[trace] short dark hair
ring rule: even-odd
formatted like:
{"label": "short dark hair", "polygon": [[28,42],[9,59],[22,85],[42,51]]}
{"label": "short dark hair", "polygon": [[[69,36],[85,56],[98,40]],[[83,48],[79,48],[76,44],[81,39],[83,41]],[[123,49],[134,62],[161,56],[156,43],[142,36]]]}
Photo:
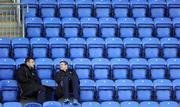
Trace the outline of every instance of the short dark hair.
{"label": "short dark hair", "polygon": [[25,63],[29,62],[32,58],[34,61],[34,58],[32,57],[28,57],[25,59]]}
{"label": "short dark hair", "polygon": [[60,61],[60,64],[63,63],[66,65],[68,65],[68,62],[63,60],[64,61]]}

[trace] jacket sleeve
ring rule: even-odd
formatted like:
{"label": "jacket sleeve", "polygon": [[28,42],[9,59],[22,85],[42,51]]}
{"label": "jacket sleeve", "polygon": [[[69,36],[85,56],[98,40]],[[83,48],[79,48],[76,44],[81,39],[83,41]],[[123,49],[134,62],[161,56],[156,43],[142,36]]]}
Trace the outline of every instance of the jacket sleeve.
{"label": "jacket sleeve", "polygon": [[19,69],[18,69],[16,73],[16,80],[21,83],[26,83],[31,81],[27,76],[24,68],[23,67]]}
{"label": "jacket sleeve", "polygon": [[79,78],[75,70],[73,70],[73,75],[76,79],[77,77],[77,79],[80,85],[80,83]]}
{"label": "jacket sleeve", "polygon": [[62,82],[63,77],[61,71],[57,72],[56,72],[55,76],[55,80],[57,84],[60,84],[61,80]]}

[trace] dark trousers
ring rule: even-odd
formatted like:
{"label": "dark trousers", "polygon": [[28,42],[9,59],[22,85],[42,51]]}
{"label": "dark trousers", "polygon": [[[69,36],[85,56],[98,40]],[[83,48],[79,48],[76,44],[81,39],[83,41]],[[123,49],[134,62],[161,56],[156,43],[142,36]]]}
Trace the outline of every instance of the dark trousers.
{"label": "dark trousers", "polygon": [[51,101],[53,96],[52,93],[53,89],[52,91],[52,88],[45,86],[41,86],[40,89],[37,94],[37,102],[42,104],[43,102],[47,101]]}

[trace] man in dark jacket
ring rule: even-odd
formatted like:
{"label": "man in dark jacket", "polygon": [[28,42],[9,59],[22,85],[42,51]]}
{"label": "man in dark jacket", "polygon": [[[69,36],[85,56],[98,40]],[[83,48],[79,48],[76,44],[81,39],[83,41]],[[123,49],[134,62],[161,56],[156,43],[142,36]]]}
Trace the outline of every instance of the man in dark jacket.
{"label": "man in dark jacket", "polygon": [[[57,91],[58,92],[58,90],[61,91],[62,91],[64,99],[64,103],[69,103],[70,100],[69,100],[71,96],[73,99],[73,104],[78,104],[79,94],[79,79],[75,71],[71,69],[68,68],[68,63],[65,61],[61,61],[60,64],[60,71],[57,71],[55,75],[55,79],[58,85],[58,87],[63,87],[61,88],[57,88]],[[71,89],[72,91],[72,97],[71,94]],[[59,93],[58,93],[55,94],[61,94]],[[60,95],[56,95],[58,96]]]}
{"label": "man in dark jacket", "polygon": [[41,85],[41,82],[39,78],[37,73],[36,72],[34,67],[35,63],[33,58],[30,57],[26,58],[25,63],[26,64],[21,64],[21,65],[17,72],[16,73],[16,78],[20,86],[21,91],[21,95],[20,96],[24,98],[35,97],[37,98],[37,102],[42,103],[45,101],[53,100],[52,99],[52,89],[49,87]]}

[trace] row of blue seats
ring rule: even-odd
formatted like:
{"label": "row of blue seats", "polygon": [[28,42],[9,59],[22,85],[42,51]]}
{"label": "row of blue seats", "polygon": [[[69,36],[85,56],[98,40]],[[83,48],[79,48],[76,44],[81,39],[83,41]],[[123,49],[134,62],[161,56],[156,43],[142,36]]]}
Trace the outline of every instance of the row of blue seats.
{"label": "row of blue seats", "polygon": [[[46,17],[58,16],[65,17],[70,17],[74,16],[81,17],[89,17],[93,16],[100,17],[107,17],[111,16],[118,17],[126,17],[130,16],[135,17],[144,17],[148,16],[155,17],[162,17],[166,16],[171,17],[180,17],[180,11],[179,13],[180,5],[180,1],[178,0],[56,0],[21,0],[21,3],[25,5],[24,6],[25,16],[37,16],[39,12],[39,16]],[[27,12],[26,8],[28,8]],[[28,6],[26,5],[29,4]]]}
{"label": "row of blue seats", "polygon": [[85,58],[83,57],[92,58],[105,58],[103,57],[112,58],[137,58],[141,57],[148,58],[156,58],[160,57],[167,58],[175,58],[179,56],[179,51],[180,43],[178,39],[170,37],[168,38],[169,37],[160,39],[156,38],[143,38],[142,40],[138,38],[126,38],[122,40],[121,38],[106,38],[105,40],[101,38],[90,38],[86,39],[82,38],[70,38],[66,40],[67,39],[61,38],[52,38],[48,40],[49,39],[43,38],[31,38],[30,40],[27,38],[13,38],[12,40],[8,38],[0,38],[0,52],[1,50],[0,58],[12,57],[16,59],[17,58],[25,58],[29,56],[30,55],[34,57],[35,58],[45,58],[49,57],[54,58]]}
{"label": "row of blue seats", "polygon": [[100,103],[98,102],[85,102],[81,104],[77,105],[67,104],[63,104],[59,102],[55,101],[46,101],[48,102],[44,102],[42,105],[38,103],[33,103],[33,102],[25,104],[26,105],[22,106],[22,104],[18,102],[9,102],[5,103],[2,105],[0,107],[13,107],[11,106],[15,107],[179,107],[180,105],[179,106],[178,102],[172,101],[165,101],[158,103],[159,102],[149,101],[145,101],[140,103],[133,101],[125,101],[120,103],[113,101],[108,101]]}
{"label": "row of blue seats", "polygon": [[[81,102],[90,101],[100,101],[98,102],[107,101],[153,101],[151,100],[158,101],[172,101],[170,100],[180,101],[180,93],[179,95],[180,89],[180,79],[173,80],[172,83],[170,80],[166,79],[157,79],[153,81],[146,79],[140,79],[132,81],[133,80],[125,79],[121,79],[114,81],[108,79],[104,79],[95,81],[86,79],[82,79],[81,81],[80,79],[80,100]],[[7,102],[18,101],[19,89],[16,80],[3,80],[2,79],[1,84],[2,102]],[[47,80],[41,80],[42,85],[48,86],[54,88],[52,89],[56,89],[57,85],[55,81],[46,79]]]}
{"label": "row of blue seats", "polygon": [[91,37],[104,37],[102,38],[111,37],[115,37],[115,36],[124,38],[129,37],[137,37],[142,38],[147,37],[151,37],[155,36],[159,38],[168,37],[173,36],[179,38],[180,36],[180,18],[176,18],[172,19],[163,17],[164,18],[154,18],[156,19],[145,17],[147,18],[135,18],[137,19],[131,18],[119,18],[117,19],[109,17],[103,18],[94,18],[90,17],[84,18],[79,19],[74,17],[61,19],[56,17],[47,18],[33,17],[29,17],[25,19],[26,35],[26,37],[30,38],[33,37],[39,37],[43,36],[48,38],[53,37],[63,37],[67,38],[72,37],[82,37],[86,38]]}
{"label": "row of blue seats", "polygon": [[[141,58],[134,58],[129,60],[122,58],[117,58],[109,60],[107,59],[102,58],[98,58],[90,60],[85,58],[79,58],[72,60],[64,58],[60,58],[53,60],[46,58],[40,58],[35,60],[35,65],[38,76],[39,75],[40,79],[52,79],[54,74],[55,73],[59,71],[60,66],[60,62],[64,60],[68,62],[69,63],[69,67],[75,69],[77,74],[80,79],[92,79],[96,80],[101,79],[114,79],[112,80],[121,79],[128,79],[126,78],[135,79],[148,79],[146,78],[153,79],[162,79],[166,78],[171,79],[180,79],[180,72],[179,74],[180,66],[180,59],[178,58],[171,58],[166,61],[165,59],[157,58],[153,58],[148,60]],[[15,71],[19,68],[20,64],[24,63],[24,59],[18,59],[14,60],[9,58],[0,58],[0,78],[1,80],[6,79],[13,79]]]}

